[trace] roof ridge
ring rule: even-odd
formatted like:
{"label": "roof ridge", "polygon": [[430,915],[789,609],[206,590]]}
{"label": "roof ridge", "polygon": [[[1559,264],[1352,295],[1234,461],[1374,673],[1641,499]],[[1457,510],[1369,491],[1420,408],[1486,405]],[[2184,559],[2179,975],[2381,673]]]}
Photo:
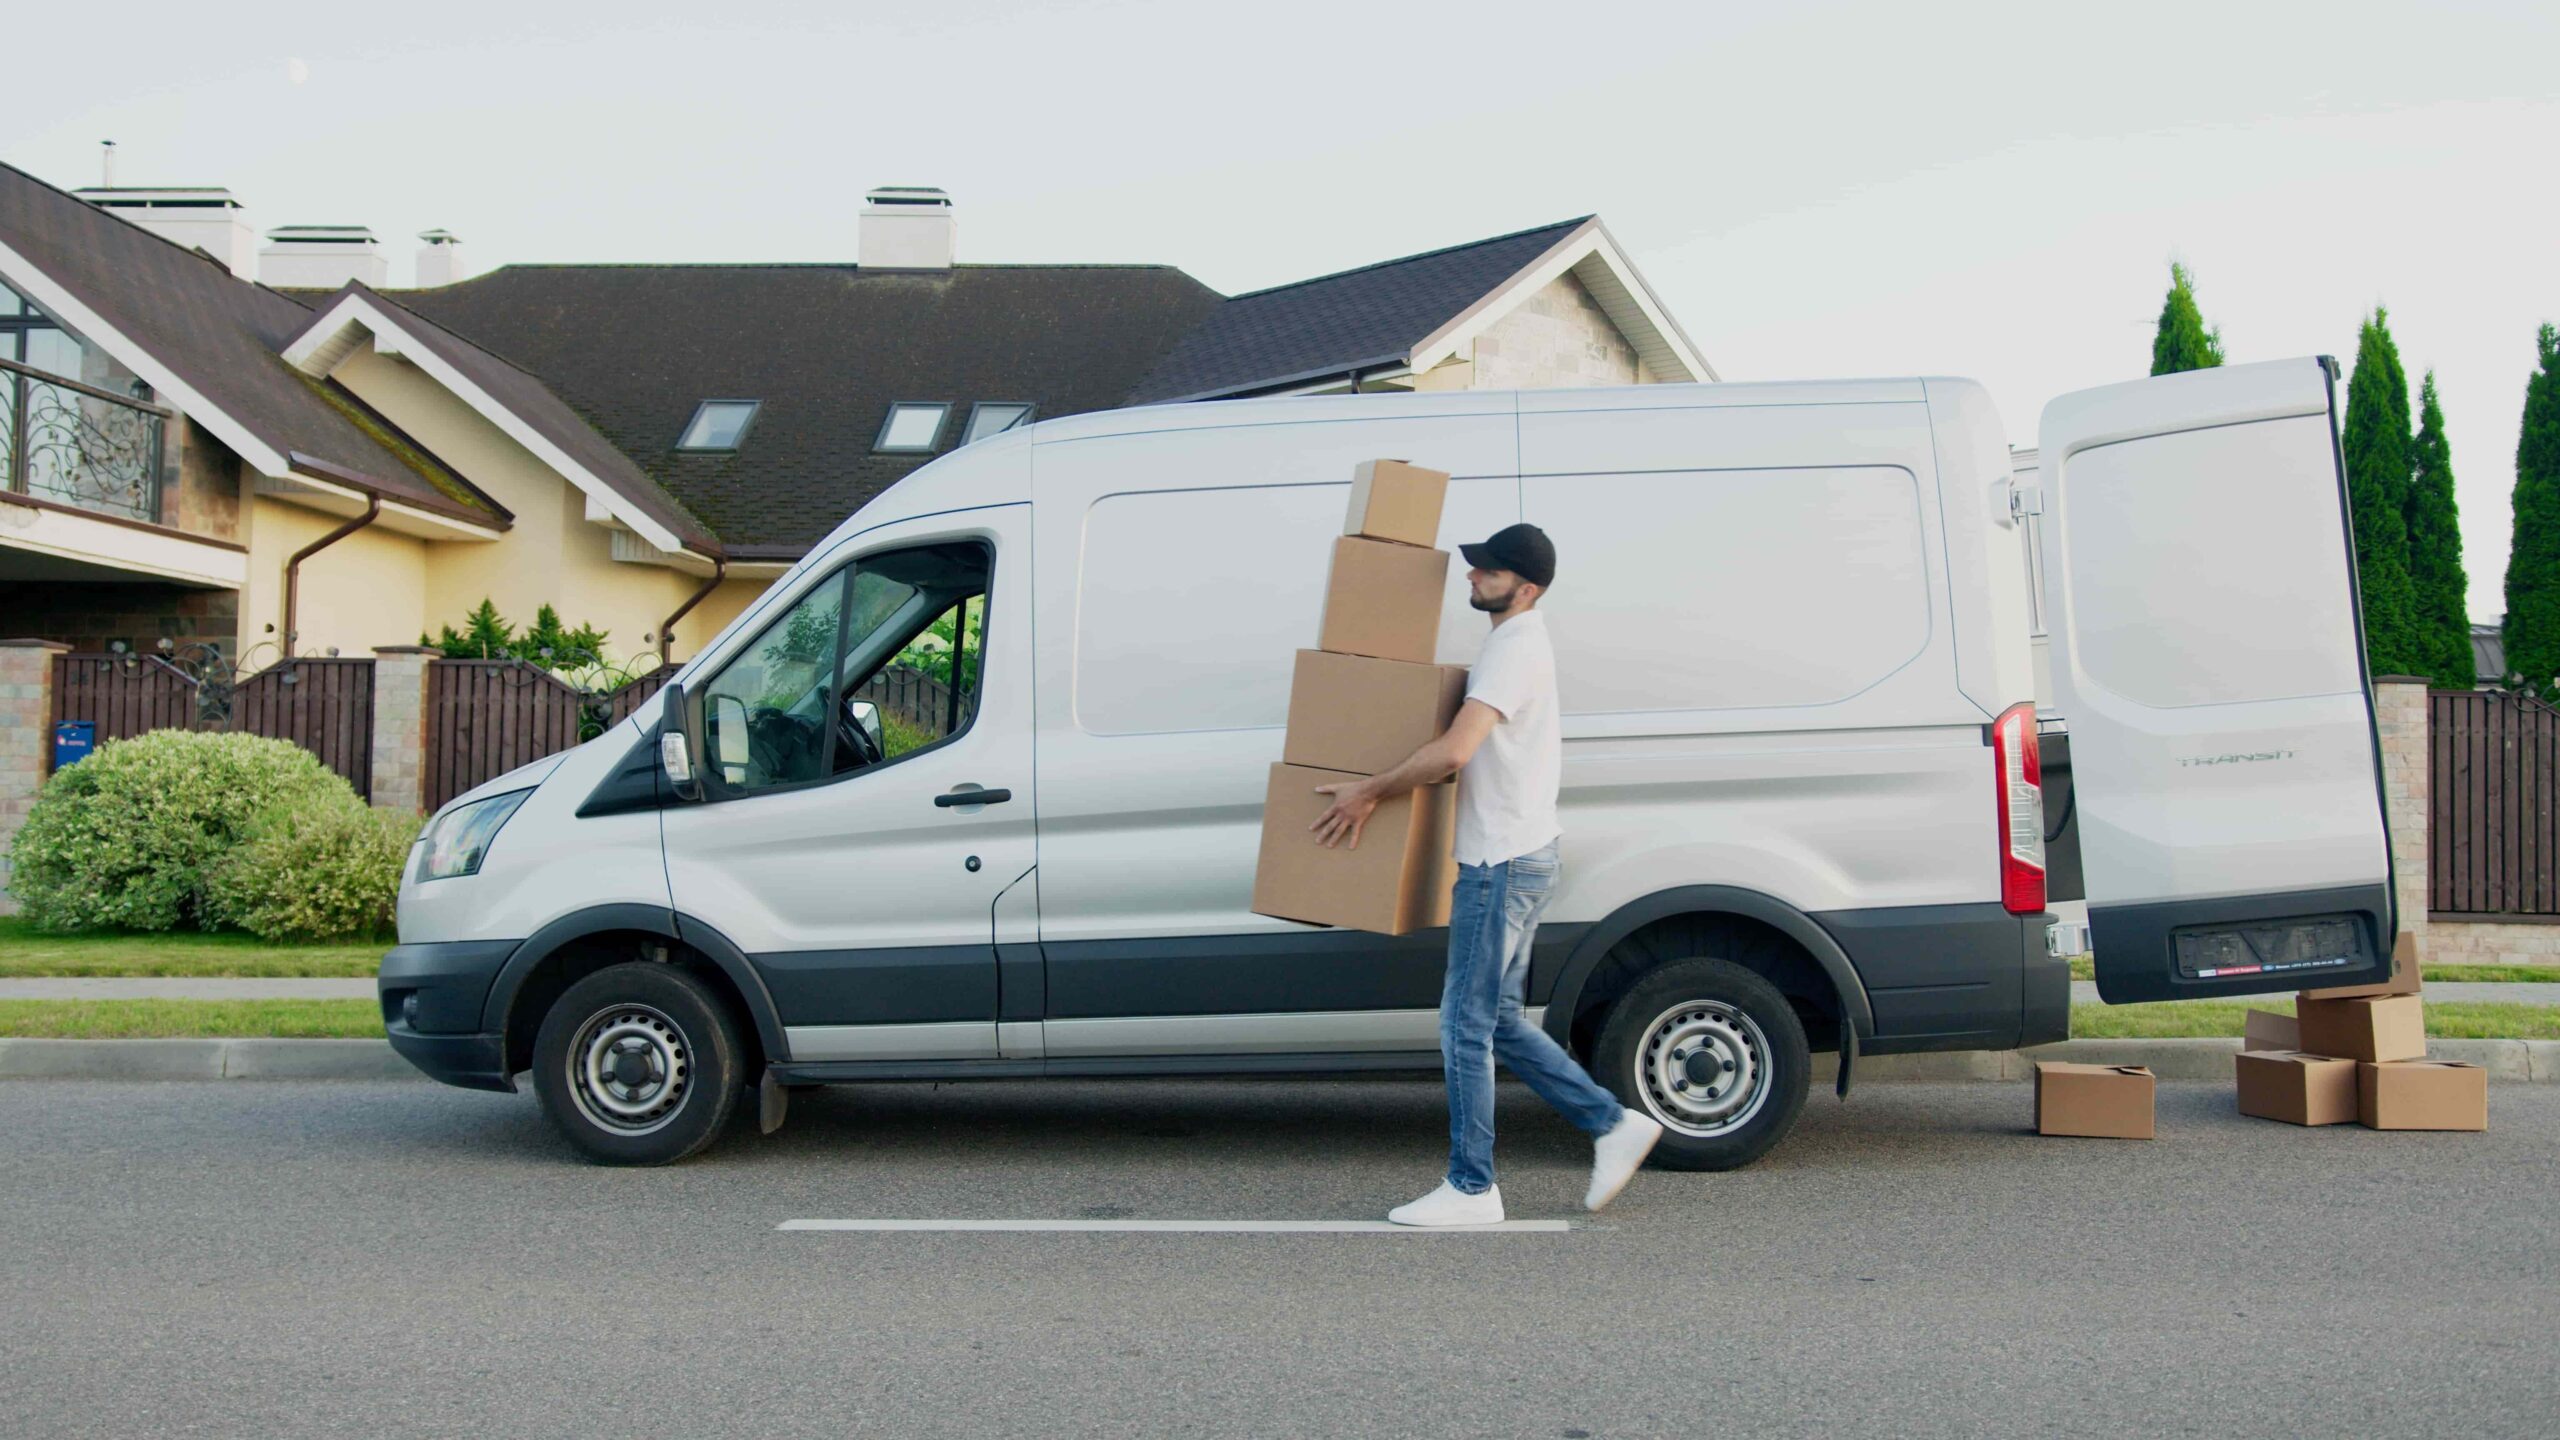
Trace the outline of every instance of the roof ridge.
{"label": "roof ridge", "polygon": [[[510,262],[448,286],[432,287],[403,287],[408,294],[427,289],[447,290],[514,270],[836,270],[860,272],[865,268],[853,262],[804,261],[582,262]],[[1179,265],[1163,262],[963,262],[952,265],[951,270],[1154,270],[1188,275]],[[872,267],[874,273],[908,276],[931,275],[929,271]]]}
{"label": "roof ridge", "polygon": [[1228,298],[1235,300],[1265,296],[1287,290],[1344,278],[1358,274],[1500,243],[1550,231],[1567,231],[1597,219],[1596,213],[1527,228],[1508,233],[1450,245],[1237,294]]}

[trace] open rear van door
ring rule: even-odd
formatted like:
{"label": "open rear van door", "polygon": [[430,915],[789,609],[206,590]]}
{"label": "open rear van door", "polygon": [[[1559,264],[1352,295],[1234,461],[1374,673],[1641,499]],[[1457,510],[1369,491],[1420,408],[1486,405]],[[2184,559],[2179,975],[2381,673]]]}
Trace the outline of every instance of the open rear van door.
{"label": "open rear van door", "polygon": [[2067,721],[2091,938],[2100,995],[2110,1003],[2241,994],[2387,980],[2396,919],[2372,690],[2366,667],[2349,506],[2336,426],[2334,361],[2322,357],[2196,371],[2079,392],[2051,401],[2041,418],[2041,484],[2055,705]]}

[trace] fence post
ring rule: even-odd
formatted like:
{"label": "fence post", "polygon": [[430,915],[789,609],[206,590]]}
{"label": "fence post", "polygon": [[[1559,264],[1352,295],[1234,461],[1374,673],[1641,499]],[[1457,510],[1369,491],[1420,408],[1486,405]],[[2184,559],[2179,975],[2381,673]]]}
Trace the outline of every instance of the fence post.
{"label": "fence post", "polygon": [[8,889],[11,867],[8,851],[30,808],[47,771],[53,724],[52,688],[55,656],[68,651],[71,646],[35,639],[0,639],[0,915],[17,914],[18,904]]}
{"label": "fence post", "polygon": [[371,799],[374,806],[423,813],[425,777],[426,680],[428,663],[442,652],[429,646],[390,646],[374,648],[371,771]]}
{"label": "fence post", "polygon": [[2429,852],[2431,743],[2429,731],[2429,683],[2424,677],[2375,676],[2377,726],[2382,749],[2386,815],[2390,829],[2401,930],[2415,937],[2417,953],[2423,961],[2427,951],[2427,919],[2431,888]]}

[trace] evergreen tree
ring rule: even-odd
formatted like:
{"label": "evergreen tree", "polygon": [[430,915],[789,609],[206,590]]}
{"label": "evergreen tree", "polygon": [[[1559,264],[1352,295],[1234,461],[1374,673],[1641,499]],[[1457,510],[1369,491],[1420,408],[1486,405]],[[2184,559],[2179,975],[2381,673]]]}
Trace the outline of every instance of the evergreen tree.
{"label": "evergreen tree", "polygon": [[2165,298],[2156,330],[2150,374],[2154,376],[2220,366],[2225,362],[2219,331],[2206,328],[2192,288],[2192,276],[2182,264],[2171,263],[2172,284]]}
{"label": "evergreen tree", "polygon": [[2550,697],[2560,672],[2560,332],[2547,322],[2537,332],[2538,368],[2529,380],[2521,426],[2512,503],[2513,518],[2512,547],[2505,581],[2506,613],[2503,621],[2507,668],[2531,692]]}
{"label": "evergreen tree", "polygon": [[449,659],[489,659],[510,658],[516,641],[513,627],[501,617],[492,600],[485,598],[467,617],[464,629],[459,633],[451,626],[442,627],[439,635],[432,642],[422,637],[422,643],[435,645]]}
{"label": "evergreen tree", "polygon": [[2475,667],[2469,639],[2466,574],[2462,556],[2458,508],[2448,442],[2433,373],[2429,370],[2422,380],[2419,427],[2413,450],[2412,477],[2405,513],[2411,585],[2415,597],[2423,671],[2440,687],[2467,690],[2475,684]]}
{"label": "evergreen tree", "polygon": [[2350,381],[2342,437],[2370,666],[2375,674],[2421,674],[2429,656],[2421,649],[2404,516],[2411,477],[2411,438],[2405,374],[2387,327],[2387,313],[2379,306],[2360,328],[2357,360]]}

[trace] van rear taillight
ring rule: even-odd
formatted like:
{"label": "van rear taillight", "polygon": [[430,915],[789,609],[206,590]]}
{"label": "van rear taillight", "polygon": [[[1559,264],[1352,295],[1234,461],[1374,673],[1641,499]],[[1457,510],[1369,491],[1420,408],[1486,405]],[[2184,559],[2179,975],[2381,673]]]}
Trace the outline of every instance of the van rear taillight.
{"label": "van rear taillight", "polygon": [[2040,761],[2034,705],[2022,701],[2003,712],[1994,723],[1992,732],[1999,826],[2001,883],[2003,906],[2011,913],[2026,914],[2044,911],[2047,902]]}

